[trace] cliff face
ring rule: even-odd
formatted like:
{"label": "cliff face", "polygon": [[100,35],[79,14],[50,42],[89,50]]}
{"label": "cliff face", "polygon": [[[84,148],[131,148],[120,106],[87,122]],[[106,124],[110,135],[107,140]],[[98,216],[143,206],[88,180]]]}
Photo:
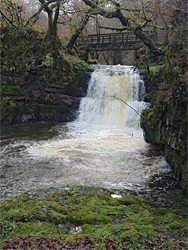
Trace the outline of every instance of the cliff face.
{"label": "cliff face", "polygon": [[[148,109],[143,111],[141,121],[141,125],[144,131],[145,140],[150,143],[155,144],[159,144],[163,146],[166,159],[170,164],[173,169],[178,181],[184,190],[188,193],[188,177],[187,154],[187,87],[186,83],[185,78],[175,78],[172,77],[170,81],[170,85],[168,84],[161,85],[161,74],[164,74],[165,70],[164,68],[160,70],[160,73],[153,75],[154,77],[146,77],[146,87],[148,91],[149,95],[147,96],[151,102],[151,107]],[[157,86],[157,82],[160,83]]]}
{"label": "cliff face", "polygon": [[54,122],[65,122],[74,120],[76,117],[81,97],[85,96],[87,88],[87,83],[89,78],[89,74],[87,74],[83,71],[77,74],[77,79],[71,82],[65,82],[62,77],[62,71],[56,72],[58,78],[50,79],[44,70],[41,79],[41,73],[36,69],[22,73],[2,74],[1,99],[1,108],[0,119],[2,125],[7,125],[23,123],[37,122],[41,121]]}

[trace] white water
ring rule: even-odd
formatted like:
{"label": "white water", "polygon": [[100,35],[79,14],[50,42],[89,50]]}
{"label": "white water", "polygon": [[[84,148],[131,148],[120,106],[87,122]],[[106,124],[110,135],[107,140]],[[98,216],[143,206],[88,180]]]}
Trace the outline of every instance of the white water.
{"label": "white water", "polygon": [[[127,66],[122,66],[105,66],[96,68],[92,75],[92,77],[88,89],[87,97],[82,99],[79,112],[78,122],[85,122],[91,124],[114,126],[117,128],[121,128],[125,129],[130,133],[134,132],[138,133],[138,132],[142,133],[140,126],[140,117],[141,111],[148,106],[145,102],[138,100],[141,99],[141,95],[144,91],[144,84],[140,77],[138,73],[134,71],[133,67]],[[135,109],[137,112],[136,114]]]}
{"label": "white water", "polygon": [[35,143],[28,148],[29,154],[36,159],[48,159],[58,166],[57,170],[61,175],[54,180],[54,185],[73,185],[77,184],[104,187],[104,188],[129,189],[137,190],[146,188],[147,184],[155,174],[165,173],[171,170],[163,156],[157,153],[151,154],[153,148],[143,140],[142,131],[140,127],[140,116],[142,109],[147,107],[147,104],[142,101],[141,95],[144,91],[144,84],[138,73],[132,67],[126,66],[95,66],[91,78],[88,88],[87,96],[81,100],[78,119],[75,122],[67,124],[68,132],[63,137],[59,128],[59,136],[47,141],[42,141]]}

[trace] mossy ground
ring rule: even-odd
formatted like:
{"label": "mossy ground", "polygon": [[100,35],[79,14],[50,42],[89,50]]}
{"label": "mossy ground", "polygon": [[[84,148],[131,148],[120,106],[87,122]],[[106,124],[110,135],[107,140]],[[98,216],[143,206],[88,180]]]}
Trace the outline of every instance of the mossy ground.
{"label": "mossy ground", "polygon": [[[20,249],[37,249],[39,243],[44,240],[58,243],[62,247],[64,243],[72,245],[72,249],[179,249],[186,249],[187,237],[186,239],[187,215],[185,210],[186,206],[186,200],[184,196],[181,196],[174,206],[172,205],[167,208],[160,207],[158,203],[151,202],[139,197],[128,195],[117,199],[111,197],[111,192],[104,190],[95,188],[80,186],[75,186],[70,189],[58,191],[40,191],[33,194],[25,194],[5,200],[0,203],[0,209],[1,213],[0,218],[0,245],[1,249],[19,249],[12,247],[20,245]],[[82,242],[82,248],[76,247],[77,242]],[[23,241],[25,248],[21,248]],[[57,248],[47,248],[51,250]],[[40,249],[47,249],[41,247]]]}

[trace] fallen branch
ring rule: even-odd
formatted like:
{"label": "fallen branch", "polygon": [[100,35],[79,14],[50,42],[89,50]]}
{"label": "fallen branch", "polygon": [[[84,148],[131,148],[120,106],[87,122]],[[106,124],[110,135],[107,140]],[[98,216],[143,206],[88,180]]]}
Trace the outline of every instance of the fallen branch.
{"label": "fallen branch", "polygon": [[120,98],[115,96],[106,96],[108,97],[116,99],[122,101],[124,103],[134,111],[138,114],[136,115],[139,115],[141,118],[141,114],[138,113],[136,109],[135,109],[126,102]]}
{"label": "fallen branch", "polygon": [[129,215],[128,214],[120,213],[105,213],[103,214],[109,216],[114,215],[127,216],[128,218]]}

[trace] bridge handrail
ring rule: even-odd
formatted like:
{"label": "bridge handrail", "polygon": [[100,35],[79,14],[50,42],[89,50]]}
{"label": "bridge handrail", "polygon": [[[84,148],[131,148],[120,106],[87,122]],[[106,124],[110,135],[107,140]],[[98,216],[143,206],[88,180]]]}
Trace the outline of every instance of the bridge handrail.
{"label": "bridge handrail", "polygon": [[[106,43],[110,44],[111,43],[121,43],[132,42],[141,43],[141,40],[135,35],[131,32],[123,32],[119,33],[113,33],[99,34],[95,34],[83,36],[81,37],[79,36],[76,42],[76,45],[79,46],[85,46],[95,44],[93,45],[104,43],[102,44]],[[152,36],[152,32],[150,31],[145,31],[146,34],[148,34],[148,36]]]}

